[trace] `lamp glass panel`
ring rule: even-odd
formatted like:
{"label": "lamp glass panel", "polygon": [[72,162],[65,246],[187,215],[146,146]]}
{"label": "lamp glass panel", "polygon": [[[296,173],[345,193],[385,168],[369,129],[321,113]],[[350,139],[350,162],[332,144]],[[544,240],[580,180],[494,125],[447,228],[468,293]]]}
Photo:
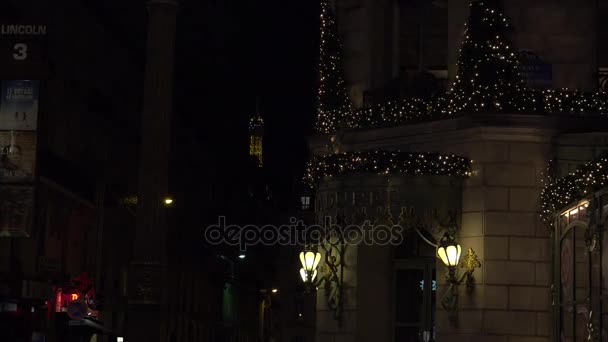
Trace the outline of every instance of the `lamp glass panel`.
{"label": "lamp glass panel", "polygon": [[310,272],[311,270],[312,272],[315,267],[315,261],[316,257],[315,253],[311,252],[306,252],[304,256],[305,262],[304,266],[305,270]]}
{"label": "lamp glass panel", "polygon": [[306,272],[303,267],[302,269],[301,267],[300,271],[300,275],[302,279],[303,282],[306,282],[307,281]]}
{"label": "lamp glass panel", "polygon": [[437,250],[437,254],[444,264],[444,265],[449,266],[449,264],[448,257],[446,253],[446,249],[443,247],[439,247]]}
{"label": "lamp glass panel", "polygon": [[306,268],[305,255],[304,251],[303,253],[302,251],[299,255],[301,263],[303,268]]}
{"label": "lamp glass panel", "polygon": [[453,246],[455,245],[449,245],[451,246],[447,246],[446,251],[448,263],[447,265],[450,266],[456,266],[458,263],[460,256],[461,248],[459,245]]}

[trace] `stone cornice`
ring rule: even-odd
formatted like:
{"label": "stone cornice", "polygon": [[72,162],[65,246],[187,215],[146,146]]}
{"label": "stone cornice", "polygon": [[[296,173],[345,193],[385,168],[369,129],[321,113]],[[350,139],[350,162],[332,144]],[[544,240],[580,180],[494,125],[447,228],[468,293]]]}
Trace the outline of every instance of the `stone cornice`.
{"label": "stone cornice", "polygon": [[608,119],[597,115],[583,115],[565,114],[543,115],[501,114],[472,114],[453,118],[388,128],[353,129],[340,131],[331,135],[313,136],[308,142],[313,155],[325,154],[332,145],[330,138],[334,137],[339,146],[340,151],[355,151],[375,149],[406,149],[410,145],[458,143],[483,140],[529,142],[551,142],[558,133],[575,133],[608,132]]}

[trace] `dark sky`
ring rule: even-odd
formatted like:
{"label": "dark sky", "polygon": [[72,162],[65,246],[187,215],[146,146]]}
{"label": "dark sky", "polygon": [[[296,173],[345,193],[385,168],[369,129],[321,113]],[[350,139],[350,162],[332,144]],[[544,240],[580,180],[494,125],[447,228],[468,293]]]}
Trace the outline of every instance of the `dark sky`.
{"label": "dark sky", "polygon": [[248,156],[248,119],[255,111],[256,97],[260,96],[260,111],[265,121],[264,151],[265,155],[265,173],[276,193],[290,190],[293,177],[301,174],[306,155],[306,138],[312,131],[316,85],[316,62],[318,51],[318,3],[314,1],[205,0],[201,1],[185,0],[180,3],[178,18],[175,101],[178,114],[184,118],[188,126],[196,127],[197,135],[205,142],[220,174],[227,178],[243,178]]}

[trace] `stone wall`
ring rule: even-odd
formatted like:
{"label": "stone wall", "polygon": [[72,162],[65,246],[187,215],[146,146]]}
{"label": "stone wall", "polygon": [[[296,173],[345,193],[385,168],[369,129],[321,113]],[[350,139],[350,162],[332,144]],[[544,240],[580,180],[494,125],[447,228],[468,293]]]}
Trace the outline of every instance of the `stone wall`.
{"label": "stone wall", "polygon": [[398,54],[399,36],[398,28],[399,24],[398,2],[391,0],[336,0],[336,11],[338,19],[339,31],[343,46],[343,56],[346,82],[348,86],[350,98],[356,107],[362,106],[364,92],[369,90],[383,87],[398,74],[399,68]]}

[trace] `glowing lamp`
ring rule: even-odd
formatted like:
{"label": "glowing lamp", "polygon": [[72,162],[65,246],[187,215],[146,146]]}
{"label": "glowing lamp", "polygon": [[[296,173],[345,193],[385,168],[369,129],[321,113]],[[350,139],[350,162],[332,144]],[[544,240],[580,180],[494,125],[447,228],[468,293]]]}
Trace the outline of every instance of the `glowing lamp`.
{"label": "glowing lamp", "polygon": [[461,254],[461,245],[457,244],[455,240],[446,233],[439,242],[437,250],[437,255],[447,267],[453,268],[457,266],[459,262]]}
{"label": "glowing lamp", "polygon": [[173,203],[173,198],[168,196],[167,196],[163,199],[163,203],[166,205],[164,206],[171,206]]}
{"label": "glowing lamp", "polygon": [[306,272],[302,267],[300,270],[300,275],[304,283],[305,282],[314,281],[317,275],[317,270],[314,270],[312,274],[312,276],[310,280],[308,278],[308,274],[310,273]]}
{"label": "glowing lamp", "polygon": [[317,267],[320,261],[321,257],[320,253],[308,251],[309,252],[300,252],[300,259],[302,266],[300,270],[300,274],[304,282],[312,282],[316,278],[317,274]]}

